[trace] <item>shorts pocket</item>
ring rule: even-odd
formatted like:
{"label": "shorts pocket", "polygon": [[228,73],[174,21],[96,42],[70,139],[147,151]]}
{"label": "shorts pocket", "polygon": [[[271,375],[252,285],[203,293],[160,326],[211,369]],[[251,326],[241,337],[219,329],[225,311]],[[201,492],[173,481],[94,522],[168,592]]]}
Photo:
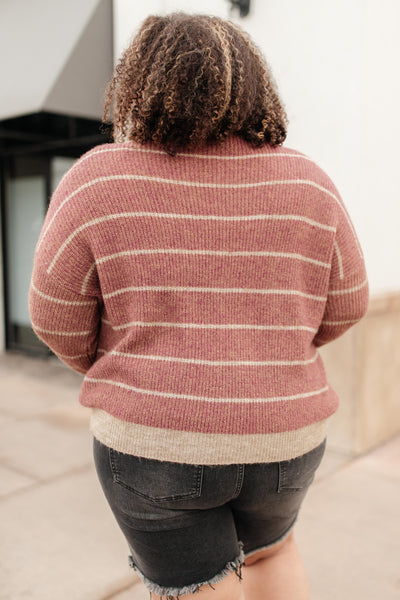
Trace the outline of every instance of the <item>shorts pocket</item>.
{"label": "shorts pocket", "polygon": [[190,499],[200,497],[203,475],[203,467],[199,465],[194,465],[166,462],[124,454],[109,448],[110,463],[114,482],[142,497],[155,502],[163,502]]}
{"label": "shorts pocket", "polygon": [[279,462],[279,484],[278,491],[299,491],[308,488],[314,479],[315,473],[321,462],[325,451],[326,440],[316,448],[309,452],[301,456],[291,460]]}

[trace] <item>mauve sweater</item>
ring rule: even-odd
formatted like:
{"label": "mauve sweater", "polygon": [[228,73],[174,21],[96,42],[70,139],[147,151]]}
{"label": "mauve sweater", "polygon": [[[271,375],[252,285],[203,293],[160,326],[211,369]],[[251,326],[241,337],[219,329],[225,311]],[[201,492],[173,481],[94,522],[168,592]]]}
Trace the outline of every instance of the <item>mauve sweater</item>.
{"label": "mauve sweater", "polygon": [[80,395],[81,404],[92,408],[91,429],[96,439],[121,452],[167,461],[209,464],[268,462],[289,459],[315,448],[325,437],[328,418],[335,412],[339,400],[327,380],[318,347],[340,336],[366,313],[368,299],[368,286],[362,252],[352,224],[338,192],[326,174],[307,156],[283,147],[253,147],[238,137],[231,137],[222,144],[171,156],[154,146],[129,142],[98,146],[80,158],[64,177],[53,196],[36,249],[30,293],[30,310],[34,331],[66,364],[85,375]]}

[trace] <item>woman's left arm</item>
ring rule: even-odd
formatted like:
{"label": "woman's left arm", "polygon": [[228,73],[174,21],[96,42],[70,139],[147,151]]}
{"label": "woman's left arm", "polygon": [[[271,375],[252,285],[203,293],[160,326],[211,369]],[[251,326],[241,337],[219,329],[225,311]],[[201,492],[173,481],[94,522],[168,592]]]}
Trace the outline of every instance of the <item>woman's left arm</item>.
{"label": "woman's left arm", "polygon": [[79,160],[63,178],[52,198],[35,252],[33,270],[29,294],[29,304],[32,326],[38,337],[64,362],[78,372],[85,373],[95,361],[101,319],[102,303],[101,291],[90,240],[86,235],[88,229],[86,224],[93,209],[93,195],[86,196],[84,192],[89,187],[85,183],[86,173]]}
{"label": "woman's left arm", "polygon": [[36,334],[60,359],[73,369],[81,373],[86,373],[93,363],[96,356],[98,334],[101,314],[101,305],[97,298],[82,295],[63,287],[48,274],[41,264],[38,256],[36,256],[29,294],[29,304],[32,326]]}

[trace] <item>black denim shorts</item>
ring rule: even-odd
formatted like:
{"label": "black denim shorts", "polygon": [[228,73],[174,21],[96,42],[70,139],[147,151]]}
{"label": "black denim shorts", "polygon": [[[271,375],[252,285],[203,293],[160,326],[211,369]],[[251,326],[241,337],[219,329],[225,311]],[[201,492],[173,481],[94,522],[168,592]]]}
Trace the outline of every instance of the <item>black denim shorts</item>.
{"label": "black denim shorts", "polygon": [[289,534],[296,520],[301,504],[324,454],[325,442],[313,450],[293,460],[262,464],[240,464],[217,466],[192,465],[157,461],[124,454],[105,446],[95,439],[94,450],[96,469],[106,497],[130,548],[130,563],[137,571],[149,589],[161,596],[173,597],[197,591],[201,585],[217,583],[230,571],[238,572],[245,556],[275,544]]}

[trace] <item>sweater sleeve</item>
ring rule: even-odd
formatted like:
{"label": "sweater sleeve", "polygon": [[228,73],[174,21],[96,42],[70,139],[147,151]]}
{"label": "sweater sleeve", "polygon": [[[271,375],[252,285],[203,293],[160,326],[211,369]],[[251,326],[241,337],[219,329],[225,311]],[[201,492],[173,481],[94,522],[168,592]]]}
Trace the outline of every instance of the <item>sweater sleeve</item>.
{"label": "sweater sleeve", "polygon": [[32,327],[38,337],[64,362],[73,369],[81,373],[85,373],[95,361],[100,313],[98,300],[81,295],[62,287],[42,270],[40,260],[36,260],[29,295],[29,305]]}
{"label": "sweater sleeve", "polygon": [[[102,307],[100,290],[96,284],[96,273],[90,248],[83,237],[75,234],[81,227],[81,216],[73,201],[68,202],[77,187],[76,182],[76,168],[65,176],[52,198],[35,252],[33,270],[29,293],[29,305],[32,327],[38,337],[64,362],[73,369],[81,373],[86,373],[95,360]],[[89,285],[82,286],[87,273],[91,274]]]}
{"label": "sweater sleeve", "polygon": [[326,304],[323,318],[314,340],[315,346],[321,346],[339,337],[360,320],[366,313],[368,306],[368,283],[365,265],[361,247],[347,211],[340,200],[340,209],[334,244],[329,285]]}

